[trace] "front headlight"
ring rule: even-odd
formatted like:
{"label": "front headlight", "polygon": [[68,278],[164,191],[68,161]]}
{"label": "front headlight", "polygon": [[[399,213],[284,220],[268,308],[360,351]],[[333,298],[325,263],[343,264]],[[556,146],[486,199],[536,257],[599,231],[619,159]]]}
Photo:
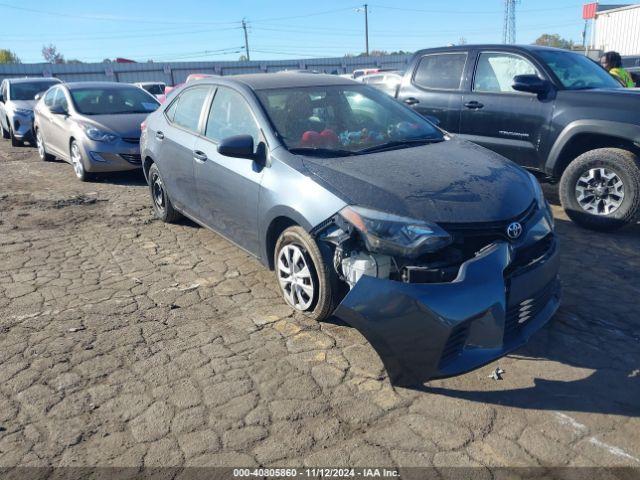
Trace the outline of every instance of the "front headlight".
{"label": "front headlight", "polygon": [[344,208],[339,212],[340,216],[354,227],[361,235],[368,250],[372,253],[379,253],[414,258],[424,254],[436,251],[450,244],[452,240],[449,234],[436,224],[357,206],[349,206]]}
{"label": "front headlight", "polygon": [[14,113],[19,114],[25,116],[31,116],[33,113],[33,111],[29,109],[19,108],[15,108],[14,111]]}
{"label": "front headlight", "polygon": [[88,138],[92,140],[100,142],[111,143],[117,140],[117,136],[99,129],[97,127],[90,125],[82,125],[84,131]]}
{"label": "front headlight", "polygon": [[549,204],[546,200],[541,186],[535,175],[529,174],[530,179],[534,192],[535,199],[538,207],[540,210],[544,211],[550,224],[553,229],[554,226],[554,220],[552,211]]}

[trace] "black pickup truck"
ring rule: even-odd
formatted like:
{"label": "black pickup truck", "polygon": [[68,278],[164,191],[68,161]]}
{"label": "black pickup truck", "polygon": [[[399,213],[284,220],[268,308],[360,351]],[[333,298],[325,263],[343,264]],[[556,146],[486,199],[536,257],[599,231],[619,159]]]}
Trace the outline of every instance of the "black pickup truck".
{"label": "black pickup truck", "polygon": [[536,46],[486,45],[465,45],[419,51],[414,56],[397,91],[397,97],[425,116],[437,118],[441,128],[493,150],[516,162],[538,175],[541,180],[559,181],[560,198],[567,215],[576,222],[586,227],[601,230],[613,230],[635,220],[640,210],[640,90],[625,89],[599,65],[585,56],[569,51]]}

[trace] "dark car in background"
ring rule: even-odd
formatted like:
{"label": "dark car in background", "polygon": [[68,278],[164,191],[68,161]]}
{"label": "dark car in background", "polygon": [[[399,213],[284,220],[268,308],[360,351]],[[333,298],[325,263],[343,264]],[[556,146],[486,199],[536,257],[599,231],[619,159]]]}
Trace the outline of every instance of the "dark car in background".
{"label": "dark car in background", "polygon": [[0,132],[4,139],[10,139],[13,146],[19,146],[26,140],[31,140],[34,115],[35,98],[37,94],[45,91],[53,85],[61,83],[60,79],[50,78],[20,78],[16,79],[5,79],[0,86]]}
{"label": "dark car in background", "polygon": [[157,109],[159,103],[151,94],[140,88],[133,85],[110,82],[76,82],[56,86],[48,90],[42,97],[36,106],[34,127],[39,157],[44,161],[57,157],[71,163],[78,178],[82,181],[89,180],[94,173],[141,169],[140,145],[141,124],[149,113]]}
{"label": "dark car in background", "polygon": [[416,53],[405,73],[397,98],[424,115],[437,118],[444,129],[492,150],[533,171],[538,177],[560,183],[560,201],[569,217],[585,227],[602,230],[616,229],[634,221],[640,212],[640,91],[624,88],[599,65],[583,55],[568,51],[537,46],[489,45],[466,45],[462,46],[423,50]]}
{"label": "dark car in background", "polygon": [[364,84],[335,76],[282,73],[210,78],[194,82],[177,91],[169,103],[148,117],[140,140],[143,164],[155,213],[162,221],[173,222],[183,215],[216,231],[256,257],[272,270],[284,299],[293,309],[320,321],[334,314],[362,332],[380,354],[392,380],[399,383],[417,378],[421,380],[458,374],[479,367],[518,347],[550,319],[559,305],[558,259],[552,215],[537,180],[525,170],[493,152],[457,138],[453,138],[389,96]]}

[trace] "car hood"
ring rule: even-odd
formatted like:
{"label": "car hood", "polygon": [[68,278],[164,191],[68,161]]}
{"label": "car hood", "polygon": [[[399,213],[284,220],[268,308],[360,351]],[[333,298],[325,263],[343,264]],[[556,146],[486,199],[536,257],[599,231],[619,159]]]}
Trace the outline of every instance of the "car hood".
{"label": "car hood", "polygon": [[448,141],[423,146],[350,157],[331,158],[303,157],[304,166],[327,188],[332,189],[348,203],[424,220],[446,223],[463,223],[492,222],[512,219],[526,210],[534,200],[534,192],[527,172],[499,155],[471,143],[453,138]]}
{"label": "car hood", "polygon": [[125,138],[139,138],[141,134],[141,124],[149,114],[143,113],[139,114],[126,114],[104,115],[100,115],[82,116],[80,121],[94,125],[98,128],[105,130]]}
{"label": "car hood", "polygon": [[34,100],[11,100],[11,104],[12,104],[14,108],[20,108],[24,109],[33,110],[35,106],[36,102],[35,98]]}

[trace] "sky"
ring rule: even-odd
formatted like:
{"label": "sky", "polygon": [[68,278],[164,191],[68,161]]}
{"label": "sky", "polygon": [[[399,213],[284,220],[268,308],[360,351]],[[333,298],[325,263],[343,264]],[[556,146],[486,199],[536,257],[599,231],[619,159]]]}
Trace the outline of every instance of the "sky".
{"label": "sky", "polygon": [[[66,59],[78,59],[85,62],[99,62],[106,58],[126,57],[139,61],[186,61],[237,60],[244,52],[244,39],[241,21],[246,20],[251,60],[328,57],[356,54],[365,51],[364,18],[361,3],[344,0],[309,1],[305,0],[112,0],[99,2],[79,0],[0,0],[0,47],[14,51],[24,63],[42,63],[41,49],[44,44],[54,44]],[[373,0],[369,5],[369,44],[371,50],[408,51],[460,42],[462,38],[468,43],[498,43],[502,41],[503,0]],[[582,2],[574,0],[522,0],[517,7],[517,43],[531,43],[542,33],[556,33],[579,44],[584,23],[581,19]]]}

